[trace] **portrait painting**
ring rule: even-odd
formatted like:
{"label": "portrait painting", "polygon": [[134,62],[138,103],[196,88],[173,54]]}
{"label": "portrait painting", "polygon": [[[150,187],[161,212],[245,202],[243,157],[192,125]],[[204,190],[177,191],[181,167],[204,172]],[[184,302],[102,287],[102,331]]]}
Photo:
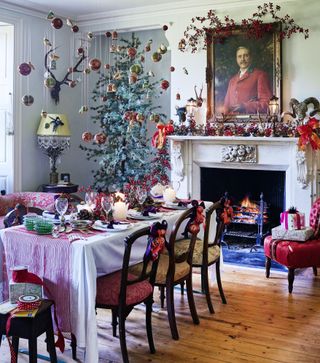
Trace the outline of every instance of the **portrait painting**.
{"label": "portrait painting", "polygon": [[268,114],[268,108],[270,97],[275,96],[279,98],[279,105],[281,105],[281,46],[278,34],[278,29],[275,27],[272,32],[265,33],[260,39],[248,38],[246,34],[240,28],[227,37],[223,43],[215,44],[209,44],[207,50],[207,57],[208,61],[207,68],[208,96],[208,119],[249,120],[259,119],[259,116]]}

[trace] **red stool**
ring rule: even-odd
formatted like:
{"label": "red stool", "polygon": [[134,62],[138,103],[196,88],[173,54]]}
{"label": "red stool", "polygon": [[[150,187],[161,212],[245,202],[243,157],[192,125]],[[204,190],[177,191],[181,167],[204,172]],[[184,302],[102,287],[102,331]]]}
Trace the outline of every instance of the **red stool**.
{"label": "red stool", "polygon": [[271,236],[266,237],[264,241],[264,250],[266,258],[266,276],[268,279],[270,275],[271,259],[282,265],[288,267],[288,282],[289,284],[288,289],[290,294],[292,292],[294,279],[294,272],[296,268],[304,268],[313,267],[314,274],[317,275],[317,267],[320,267],[320,241],[319,236],[320,198],[312,205],[310,216],[310,227],[314,228],[315,234],[314,239],[304,242],[300,242],[284,240],[273,240]]}

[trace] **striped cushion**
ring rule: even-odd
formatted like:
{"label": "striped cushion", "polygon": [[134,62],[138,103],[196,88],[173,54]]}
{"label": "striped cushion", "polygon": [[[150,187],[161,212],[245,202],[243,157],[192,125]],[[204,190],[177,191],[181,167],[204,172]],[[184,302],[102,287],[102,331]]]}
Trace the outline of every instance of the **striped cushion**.
{"label": "striped cushion", "polygon": [[[119,297],[121,281],[121,270],[111,274],[97,278],[97,290],[96,303],[101,304],[115,306],[119,305]],[[127,286],[126,305],[133,305],[141,302],[154,292],[151,284],[147,281],[143,281]],[[128,274],[128,279],[135,279],[135,276]]]}
{"label": "striped cushion", "polygon": [[[197,239],[195,244],[193,256],[193,264],[196,265],[202,265],[203,259],[203,241],[199,239]],[[190,239],[185,239],[175,242],[175,252],[176,256],[180,256],[183,254],[187,253],[189,247],[190,241]],[[217,244],[208,248],[208,262],[209,264],[217,260],[220,256],[220,248]]]}

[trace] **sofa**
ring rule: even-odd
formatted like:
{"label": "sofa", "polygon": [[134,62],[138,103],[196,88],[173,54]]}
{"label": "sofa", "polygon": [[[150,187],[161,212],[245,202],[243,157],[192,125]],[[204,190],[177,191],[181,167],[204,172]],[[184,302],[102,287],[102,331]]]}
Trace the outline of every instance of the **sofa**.
{"label": "sofa", "polygon": [[13,193],[5,195],[0,195],[0,229],[4,228],[3,220],[6,214],[15,207],[18,203],[22,204],[27,207],[37,207],[43,209],[43,210],[54,211],[54,202],[56,193],[32,192],[16,192],[18,193]]}

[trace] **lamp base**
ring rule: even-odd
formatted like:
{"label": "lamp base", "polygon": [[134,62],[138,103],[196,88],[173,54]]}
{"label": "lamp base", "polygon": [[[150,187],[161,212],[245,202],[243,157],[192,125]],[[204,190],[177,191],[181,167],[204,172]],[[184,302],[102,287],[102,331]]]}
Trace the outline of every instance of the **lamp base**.
{"label": "lamp base", "polygon": [[59,174],[56,172],[51,172],[50,175],[50,184],[58,184],[58,178]]}

